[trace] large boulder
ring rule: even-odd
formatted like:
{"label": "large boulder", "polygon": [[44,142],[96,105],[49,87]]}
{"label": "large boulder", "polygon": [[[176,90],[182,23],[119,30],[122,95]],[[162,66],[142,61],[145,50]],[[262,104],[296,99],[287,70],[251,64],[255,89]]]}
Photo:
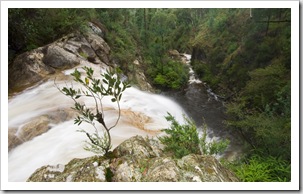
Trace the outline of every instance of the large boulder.
{"label": "large boulder", "polygon": [[80,64],[81,60],[89,61],[95,64],[102,64],[102,62],[109,66],[110,60],[109,56],[110,52],[110,48],[103,38],[101,37],[92,30],[91,30],[83,34],[77,33],[72,33],[59,39],[56,41],[50,44],[19,55],[15,59],[9,66],[9,90],[17,90],[17,91],[36,83],[42,80],[49,75],[53,74],[58,71],[73,67]]}
{"label": "large boulder", "polygon": [[58,69],[62,69],[71,68],[79,64],[80,62],[79,58],[75,55],[56,45],[53,45],[46,47],[46,53],[43,59],[44,64],[51,67]]}
{"label": "large boulder", "polygon": [[79,159],[74,159],[65,165],[48,166],[44,166],[35,171],[27,181],[36,181],[40,182],[47,181],[65,181],[84,182],[82,181],[99,182],[109,181],[116,182],[196,182],[236,182],[240,180],[229,170],[224,167],[213,156],[191,155],[187,155],[180,159],[173,158],[167,155],[158,149],[162,145],[157,141],[139,136],[135,136],[121,143],[118,147],[114,149],[112,154],[109,154],[109,157],[99,156],[94,156],[89,158]]}
{"label": "large boulder", "polygon": [[8,80],[9,88],[16,88],[17,86],[21,88],[30,85],[37,82],[41,80],[47,75],[49,75],[55,73],[55,72],[54,68],[45,65],[42,60],[44,56],[43,49],[42,47],[36,49],[29,52],[24,53],[16,57],[14,61],[9,65],[8,76]]}

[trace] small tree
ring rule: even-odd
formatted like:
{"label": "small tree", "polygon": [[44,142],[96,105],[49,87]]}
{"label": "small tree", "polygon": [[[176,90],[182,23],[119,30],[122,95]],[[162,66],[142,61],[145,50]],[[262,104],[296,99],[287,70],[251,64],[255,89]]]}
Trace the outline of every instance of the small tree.
{"label": "small tree", "polygon": [[[81,73],[77,69],[71,74],[73,77],[75,82],[79,83],[83,88],[77,90],[72,87],[64,87],[61,89],[57,87],[60,91],[60,92],[69,97],[75,102],[74,107],[71,108],[75,110],[80,114],[75,118],[74,124],[80,125],[83,121],[90,124],[95,128],[95,132],[91,134],[84,130],[80,131],[85,133],[89,140],[84,148],[86,150],[91,151],[97,154],[107,154],[111,148],[111,139],[110,130],[117,125],[121,115],[120,106],[119,102],[121,101],[122,93],[125,89],[131,87],[126,83],[121,81],[117,74],[117,70],[112,69],[108,70],[103,74],[101,72],[102,80],[93,77],[94,71],[92,68],[86,67],[82,67],[86,74],[84,78],[81,78]],[[117,104],[118,110],[118,116],[115,123],[109,127],[105,121],[105,116],[102,101],[105,96],[111,97],[111,101]],[[87,97],[92,98],[95,104],[95,107],[87,107],[84,102],[80,102],[79,99],[82,97]],[[100,135],[96,126],[96,122],[99,122],[103,127],[104,132],[102,136]]]}
{"label": "small tree", "polygon": [[206,141],[206,125],[204,125],[204,129],[202,137],[200,139],[198,133],[197,128],[192,120],[184,117],[186,123],[182,125],[178,123],[174,117],[168,112],[168,116],[165,117],[167,121],[171,122],[170,128],[162,130],[168,135],[159,138],[160,142],[165,145],[164,151],[167,151],[173,153],[175,157],[180,158],[187,155],[192,153],[195,154],[211,155],[221,153],[228,147],[229,141],[227,140],[223,140],[216,142],[215,141],[209,142]]}

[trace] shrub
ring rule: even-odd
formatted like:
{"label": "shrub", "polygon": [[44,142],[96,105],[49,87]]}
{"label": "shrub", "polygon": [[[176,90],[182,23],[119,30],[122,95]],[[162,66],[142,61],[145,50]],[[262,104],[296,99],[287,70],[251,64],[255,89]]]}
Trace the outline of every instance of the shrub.
{"label": "shrub", "polygon": [[[126,83],[120,81],[120,79],[117,75],[115,70],[107,70],[106,73],[100,75],[104,78],[101,80],[93,77],[94,72],[92,68],[84,67],[83,66],[83,70],[85,70],[86,75],[84,79],[81,78],[81,73],[77,69],[71,74],[73,77],[75,82],[79,83],[83,88],[77,90],[72,87],[65,87],[61,89],[57,87],[60,91],[60,92],[69,97],[73,100],[75,104],[73,108],[80,114],[75,118],[75,124],[79,125],[83,122],[89,123],[93,126],[96,131],[92,134],[84,130],[79,131],[85,133],[89,140],[84,148],[86,150],[91,151],[97,154],[107,154],[111,148],[111,139],[110,130],[116,126],[120,118],[120,106],[119,102],[121,99],[123,91],[130,86]],[[117,104],[118,108],[118,116],[115,123],[111,126],[108,126],[104,119],[105,117],[105,113],[103,109],[102,101],[104,97],[110,97],[112,102]],[[78,100],[82,97],[87,97],[92,98],[95,104],[95,107],[88,107],[84,104],[86,103],[82,103]],[[103,127],[103,136],[100,135],[96,126],[96,122],[100,123]]]}
{"label": "shrub", "polygon": [[185,124],[181,125],[176,120],[169,112],[167,117],[165,117],[167,121],[171,122],[170,128],[162,130],[168,135],[161,137],[157,138],[165,145],[164,151],[171,153],[177,158],[181,158],[189,154],[197,154],[210,155],[217,154],[223,152],[227,148],[228,144],[227,140],[216,142],[206,142],[206,125],[204,125],[205,129],[201,139],[199,137],[198,132],[196,127],[193,121],[185,117]]}
{"label": "shrub", "polygon": [[291,168],[290,164],[286,161],[281,159],[281,158],[269,156],[267,157],[262,157],[259,155],[254,155],[245,163],[243,163],[239,165],[235,168],[235,172],[240,179],[245,182],[285,182],[290,181],[291,177],[291,171],[290,173]]}
{"label": "shrub", "polygon": [[167,61],[164,66],[164,64],[160,64],[153,66],[152,66],[148,69],[147,74],[152,78],[153,82],[155,85],[163,88],[172,89],[179,89],[183,87],[183,86],[187,84],[188,76],[188,70],[186,66],[180,62],[172,61],[174,60],[167,59]]}

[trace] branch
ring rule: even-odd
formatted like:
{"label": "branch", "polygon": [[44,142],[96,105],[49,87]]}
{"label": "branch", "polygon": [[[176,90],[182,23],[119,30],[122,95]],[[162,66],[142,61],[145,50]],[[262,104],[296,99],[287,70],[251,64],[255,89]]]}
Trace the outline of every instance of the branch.
{"label": "branch", "polygon": [[119,102],[117,99],[118,111],[118,117],[115,124],[108,129],[108,131],[115,127],[118,123],[118,122],[120,119],[121,115],[121,111]]}

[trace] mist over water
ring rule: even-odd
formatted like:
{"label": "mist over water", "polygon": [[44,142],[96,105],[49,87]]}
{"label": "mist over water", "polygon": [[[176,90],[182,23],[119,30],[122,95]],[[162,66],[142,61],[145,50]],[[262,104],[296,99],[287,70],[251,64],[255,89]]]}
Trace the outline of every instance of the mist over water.
{"label": "mist over water", "polygon": [[[93,128],[89,124],[83,123],[79,126],[74,124],[73,119],[55,124],[56,123],[49,123],[49,130],[45,133],[36,137],[29,141],[23,143],[10,151],[8,157],[8,163],[9,181],[26,181],[29,176],[38,168],[44,165],[50,165],[65,164],[74,158],[85,158],[94,154],[83,149],[84,142],[88,138],[82,133],[76,131],[83,129],[93,132]],[[121,108],[121,118],[117,126],[111,130],[112,140],[114,148],[128,138],[135,135],[147,136],[154,136],[161,135],[160,130],[169,126],[169,124],[164,117],[168,112],[175,116],[179,122],[183,122],[184,109],[172,100],[166,97],[141,91],[132,87],[125,90],[120,102]],[[73,101],[59,92],[54,83],[54,77],[49,80],[39,85],[26,90],[9,99],[8,108],[8,116],[9,114],[8,126],[9,130],[13,128],[19,128],[26,123],[40,115],[46,115],[50,112],[60,109],[70,109],[73,105]],[[116,105],[108,99],[104,99],[103,105],[105,110],[105,120],[109,126],[113,125],[118,115]],[[57,86],[61,88],[66,85],[70,86],[71,79],[61,75],[57,75],[65,78],[56,81]],[[96,76],[101,68],[89,63],[83,63],[78,69],[82,66],[89,66],[95,69]],[[85,100],[86,105],[94,107],[93,100],[89,98]],[[61,73],[68,75],[74,70],[68,70]],[[76,83],[72,83],[74,88],[80,87]]]}

